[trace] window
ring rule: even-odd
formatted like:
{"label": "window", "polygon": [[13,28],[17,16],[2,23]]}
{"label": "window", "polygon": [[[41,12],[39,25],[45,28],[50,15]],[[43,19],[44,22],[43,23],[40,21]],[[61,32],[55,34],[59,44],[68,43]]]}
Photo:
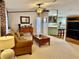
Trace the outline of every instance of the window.
{"label": "window", "polygon": [[41,34],[41,17],[37,17],[36,22],[36,29],[37,35]]}

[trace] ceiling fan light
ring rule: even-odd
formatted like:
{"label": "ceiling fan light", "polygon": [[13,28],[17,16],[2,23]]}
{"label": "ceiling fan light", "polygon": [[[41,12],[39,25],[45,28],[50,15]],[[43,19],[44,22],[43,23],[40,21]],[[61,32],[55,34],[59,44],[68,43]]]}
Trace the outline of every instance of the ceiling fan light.
{"label": "ceiling fan light", "polygon": [[37,13],[42,13],[43,12],[43,8],[37,8]]}

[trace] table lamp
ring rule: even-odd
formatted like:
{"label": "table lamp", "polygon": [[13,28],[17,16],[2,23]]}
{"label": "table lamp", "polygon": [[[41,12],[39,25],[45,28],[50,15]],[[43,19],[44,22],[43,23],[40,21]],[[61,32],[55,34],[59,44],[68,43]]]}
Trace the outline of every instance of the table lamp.
{"label": "table lamp", "polygon": [[0,50],[3,50],[13,48],[15,46],[14,37],[15,36],[4,36],[0,37]]}

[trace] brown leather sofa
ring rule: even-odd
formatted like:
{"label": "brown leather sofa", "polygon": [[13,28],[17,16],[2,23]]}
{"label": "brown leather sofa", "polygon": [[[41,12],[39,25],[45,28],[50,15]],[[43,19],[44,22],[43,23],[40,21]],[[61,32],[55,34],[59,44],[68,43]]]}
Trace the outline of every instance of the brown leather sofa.
{"label": "brown leather sofa", "polygon": [[[13,34],[15,39],[15,47],[13,48],[15,52],[15,54],[16,56],[26,54],[32,54],[32,48],[33,42],[34,41],[30,40],[23,39],[19,37],[14,33],[11,33],[12,36]],[[10,34],[8,34],[6,35],[10,35]]]}

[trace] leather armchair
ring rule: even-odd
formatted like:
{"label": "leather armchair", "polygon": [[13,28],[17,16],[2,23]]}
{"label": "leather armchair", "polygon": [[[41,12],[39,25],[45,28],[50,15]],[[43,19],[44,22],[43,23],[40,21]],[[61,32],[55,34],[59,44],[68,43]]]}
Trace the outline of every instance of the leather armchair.
{"label": "leather armchair", "polygon": [[22,40],[16,39],[15,43],[15,47],[13,48],[15,52],[15,55],[19,55],[28,54],[32,54],[32,44],[33,44],[32,40],[27,41],[23,39]]}

